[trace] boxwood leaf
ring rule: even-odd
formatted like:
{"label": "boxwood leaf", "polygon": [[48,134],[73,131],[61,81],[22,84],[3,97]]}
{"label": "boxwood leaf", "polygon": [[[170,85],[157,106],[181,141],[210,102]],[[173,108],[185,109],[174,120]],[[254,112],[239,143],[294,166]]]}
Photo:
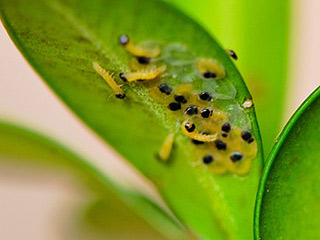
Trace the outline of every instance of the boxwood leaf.
{"label": "boxwood leaf", "polygon": [[309,96],[291,118],[279,137],[270,155],[262,175],[257,200],[255,218],[255,233],[256,239],[320,239],[320,233],[318,225],[320,218],[320,204],[319,206],[320,194],[319,174],[320,170],[318,162],[318,158],[320,155],[320,143],[319,139],[320,129],[319,125],[320,117],[319,109],[320,107],[320,89],[318,88]]}
{"label": "boxwood leaf", "polygon": [[[255,195],[261,168],[261,143],[253,107],[243,108],[244,101],[249,99],[249,106],[251,97],[239,73],[226,53],[207,32],[186,16],[161,1],[149,0],[93,0],[87,1],[73,0],[31,1],[15,0],[1,0],[1,15],[4,24],[15,43],[29,62],[59,97],[89,126],[151,181],[177,217],[197,236],[204,239],[252,239],[251,229]],[[106,69],[117,75],[130,70],[130,59],[128,54],[119,44],[117,39],[120,34],[127,34],[136,44],[145,41],[158,42],[168,50],[174,48],[178,49],[177,53],[171,51],[175,61],[170,63],[172,68],[198,58],[211,59],[224,69],[226,76],[223,80],[206,80],[194,70],[191,75],[186,74],[189,68],[179,68],[179,74],[172,74],[170,80],[177,85],[183,80],[187,82],[194,78],[194,87],[212,91],[217,102],[233,121],[235,126],[243,126],[254,134],[258,151],[248,174],[241,176],[229,173],[219,175],[214,173],[200,162],[191,145],[190,139],[181,132],[181,122],[169,117],[167,107],[156,101],[149,93],[145,83],[123,84],[127,99],[116,99],[110,88],[93,69],[92,63],[97,62]],[[159,161],[156,157],[167,135],[172,132],[176,133],[172,154],[168,162]]]}

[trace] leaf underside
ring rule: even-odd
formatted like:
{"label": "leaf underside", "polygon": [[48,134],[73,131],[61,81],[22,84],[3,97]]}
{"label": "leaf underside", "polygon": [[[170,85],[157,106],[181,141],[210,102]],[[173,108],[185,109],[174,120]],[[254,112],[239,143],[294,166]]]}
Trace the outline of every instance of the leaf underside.
{"label": "leaf underside", "polygon": [[318,225],[320,218],[320,190],[319,176],[320,168],[318,162],[318,157],[320,157],[320,143],[319,139],[320,129],[319,123],[320,119],[320,90],[318,87],[300,107],[289,121],[279,138],[272,152],[263,172],[258,194],[255,218],[255,231],[256,239],[320,239],[320,233]]}
{"label": "leaf underside", "polygon": [[250,96],[240,75],[227,55],[207,33],[187,17],[164,3],[152,0],[96,0],[92,1],[62,0],[45,1],[1,0],[1,14],[4,24],[15,43],[30,63],[62,100],[89,126],[148,178],[152,181],[176,216],[193,232],[203,239],[252,239],[251,227],[255,195],[261,167],[261,144],[253,108],[248,113],[253,131],[259,148],[258,154],[248,175],[241,177],[230,174],[220,175],[213,174],[201,165],[196,167],[190,164],[190,150],[186,147],[191,144],[179,132],[169,164],[161,162],[154,158],[167,134],[175,128],[174,122],[165,118],[165,108],[160,108],[147,95],[142,99],[143,88],[132,89],[125,86],[128,99],[124,101],[114,98],[110,89],[94,71],[91,62],[96,61],[116,73],[128,70],[128,55],[117,42],[117,37],[124,32],[137,42],[147,40],[159,41],[163,43],[182,43],[197,56],[213,58],[222,63],[228,74],[227,81],[231,82],[237,91],[235,100],[240,104]]}

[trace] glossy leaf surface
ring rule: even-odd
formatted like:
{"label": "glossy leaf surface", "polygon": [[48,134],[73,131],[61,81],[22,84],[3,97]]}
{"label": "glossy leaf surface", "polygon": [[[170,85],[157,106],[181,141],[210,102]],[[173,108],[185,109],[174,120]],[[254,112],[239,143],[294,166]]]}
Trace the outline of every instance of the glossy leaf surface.
{"label": "glossy leaf surface", "polygon": [[[92,62],[97,61],[107,69],[118,74],[129,69],[128,55],[117,41],[119,35],[125,33],[137,42],[146,40],[159,41],[163,44],[179,43],[189,49],[195,56],[217,59],[224,67],[227,73],[226,81],[233,85],[236,91],[235,100],[240,106],[250,95],[240,75],[223,49],[200,27],[183,14],[160,1],[148,0],[95,0],[91,1],[63,0],[41,1],[1,0],[1,13],[4,24],[15,43],[34,68],[65,103],[87,124],[148,178],[152,181],[176,216],[196,235],[204,239],[252,239],[252,219],[255,195],[261,168],[261,156],[260,139],[253,108],[246,112],[259,149],[257,156],[248,175],[241,177],[232,174],[216,175],[200,164],[192,164],[192,154],[190,140],[180,132],[180,126],[167,116],[167,109],[154,101],[146,91],[142,82],[133,86],[125,85],[127,99],[123,100],[114,98],[111,90],[92,68]],[[163,141],[171,131],[176,131],[175,145],[170,161],[166,163],[157,160],[156,155],[161,147]],[[233,113],[235,120],[238,114]]]}
{"label": "glossy leaf surface", "polygon": [[300,107],[292,117],[279,137],[277,142],[264,169],[259,189],[257,200],[255,224],[256,239],[320,239],[320,233],[318,225],[320,218],[320,191],[319,174],[320,170],[318,162],[320,154],[320,143],[319,139],[320,129],[319,123],[320,119],[320,91],[318,87]]}

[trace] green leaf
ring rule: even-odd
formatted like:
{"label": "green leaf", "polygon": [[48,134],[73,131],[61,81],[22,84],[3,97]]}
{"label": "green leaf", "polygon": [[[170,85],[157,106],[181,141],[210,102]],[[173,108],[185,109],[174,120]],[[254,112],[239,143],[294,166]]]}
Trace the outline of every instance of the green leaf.
{"label": "green leaf", "polygon": [[[23,169],[24,174],[28,172],[34,177],[35,170],[54,176],[57,182],[64,181],[68,182],[72,181],[72,186],[84,195],[82,197],[87,203],[78,211],[71,224],[76,224],[75,229],[76,239],[88,239],[88,237],[93,235],[98,237],[94,239],[106,239],[106,237],[114,239],[126,239],[134,237],[134,239],[188,239],[178,224],[170,217],[152,202],[137,192],[130,191],[119,186],[109,179],[103,174],[92,166],[86,161],[66,148],[47,138],[32,131],[4,122],[0,121],[0,165],[2,169],[9,167],[7,172],[13,173],[19,169]],[[149,224],[153,224],[162,234],[152,228]]]}
{"label": "green leaf", "polygon": [[285,97],[287,86],[288,60],[290,17],[291,5],[290,0],[273,1],[257,0],[243,0],[239,1],[229,0],[170,0],[170,2],[191,15],[203,25],[209,32],[215,36],[222,42],[224,47],[235,50],[239,58],[236,64],[242,74],[255,101],[258,121],[260,126],[263,143],[264,151],[268,156],[277,135],[281,128],[281,123],[283,119],[283,112],[285,104]]}
{"label": "green leaf", "polygon": [[[48,84],[77,115],[125,158],[151,180],[169,206],[179,219],[195,234],[204,239],[252,239],[252,219],[255,195],[259,179],[261,164],[261,143],[253,107],[243,111],[242,104],[250,95],[240,75],[230,59],[210,35],[187,17],[161,1],[147,0],[91,0],[86,1],[74,0],[31,1],[17,0],[1,0],[1,13],[4,24],[15,43],[30,63]],[[258,150],[257,156],[248,175],[241,177],[230,173],[218,175],[199,162],[189,138],[181,133],[180,123],[169,117],[167,107],[156,102],[148,93],[144,83],[124,84],[127,98],[123,100],[116,99],[108,85],[99,77],[92,67],[93,60],[100,63],[103,67],[117,74],[129,70],[130,59],[128,54],[117,42],[118,35],[126,33],[136,42],[149,40],[159,42],[163,45],[178,43],[178,49],[186,49],[190,51],[182,52],[181,61],[190,56],[212,58],[221,63],[227,73],[227,77],[220,81],[209,81],[197,76],[197,87],[207,87],[209,91],[221,85],[215,94],[222,96],[236,95],[234,99],[216,101],[224,111],[229,111],[235,126],[243,126],[254,133]],[[169,162],[160,162],[155,156],[159,151],[166,136],[173,130],[176,134],[173,151]],[[185,68],[178,77],[187,77]]]}
{"label": "green leaf", "polygon": [[320,239],[320,232],[318,226],[320,218],[320,185],[319,178],[320,168],[318,163],[320,155],[320,140],[319,142],[320,128],[319,124],[320,118],[320,87],[309,96],[292,117],[280,135],[271,153],[262,175],[257,200],[255,218],[255,231],[256,239]]}

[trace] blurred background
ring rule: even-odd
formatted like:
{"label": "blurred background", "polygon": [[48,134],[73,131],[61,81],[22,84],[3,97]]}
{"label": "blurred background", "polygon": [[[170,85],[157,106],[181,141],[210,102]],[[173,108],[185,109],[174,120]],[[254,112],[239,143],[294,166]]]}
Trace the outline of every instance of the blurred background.
{"label": "blurred background", "polygon": [[[281,0],[272,2],[255,0],[248,1],[220,0],[213,1],[205,0],[167,0],[172,4],[191,16],[206,28],[225,48],[234,49],[240,59],[235,63],[242,74],[253,96],[264,142],[265,154],[267,156],[277,135],[291,115],[308,95],[319,85],[320,73],[320,0],[297,0],[287,1]],[[124,186],[137,189],[154,199],[160,201],[151,184],[142,177],[80,121],[75,117],[43,82],[24,59],[10,39],[2,24],[0,30],[0,117],[40,131],[74,149]],[[76,214],[79,206],[90,205],[92,200],[86,192],[64,174],[57,179],[57,173],[28,171],[25,167],[17,168],[3,164],[0,168],[0,239],[33,239],[61,239],[65,236],[72,217]],[[99,238],[95,235],[83,235],[88,237]],[[129,235],[123,239],[133,239]]]}

